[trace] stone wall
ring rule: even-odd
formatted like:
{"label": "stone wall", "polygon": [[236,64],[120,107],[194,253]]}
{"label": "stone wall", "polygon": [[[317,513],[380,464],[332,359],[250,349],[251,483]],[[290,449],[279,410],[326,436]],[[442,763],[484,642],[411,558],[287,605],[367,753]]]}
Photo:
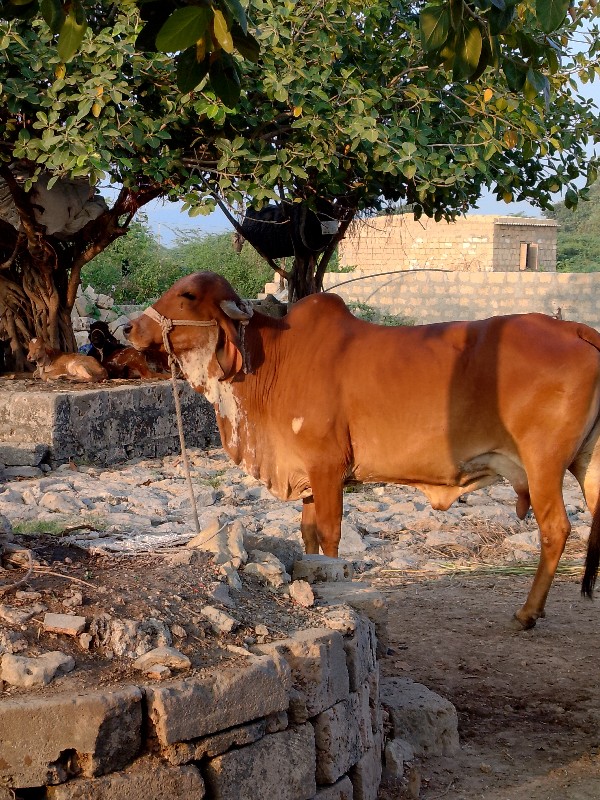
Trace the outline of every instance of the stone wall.
{"label": "stone wall", "polygon": [[503,217],[487,215],[473,215],[459,218],[451,223],[424,218],[417,221],[408,215],[382,216],[356,222],[339,245],[340,266],[357,268],[366,272],[381,272],[391,270],[412,270],[428,268],[452,269],[464,272],[537,270],[553,272],[556,268],[556,248],[557,224],[550,219]]}
{"label": "stone wall", "polygon": [[69,693],[2,700],[0,704],[0,800],[14,796],[10,790],[29,789],[28,795],[53,800],[203,800],[256,800],[263,797],[279,800],[376,800],[382,770],[383,716],[379,698],[379,671],[373,622],[354,613],[333,623],[343,630],[311,629],[245,653],[237,664],[190,678],[146,685],[117,686],[86,695]]}
{"label": "stone wall", "polygon": [[[33,443],[46,446],[53,464],[63,463],[73,458],[96,464],[108,464],[134,457],[160,457],[178,451],[180,447],[171,381],[141,382],[135,385],[102,386],[94,389],[73,388],[65,391],[14,389],[0,393],[0,442],[24,445]],[[212,407],[203,396],[193,391],[185,381],[178,381],[187,445],[197,447],[220,444]]]}
{"label": "stone wall", "polygon": [[356,271],[348,274],[328,273],[325,277],[325,288],[340,294],[347,302],[362,302],[386,312],[409,318],[418,323],[429,323],[457,319],[470,320],[504,314],[538,312],[555,315],[560,307],[563,319],[582,321],[600,329],[600,273],[578,274],[514,272],[477,273],[406,271],[391,275],[375,276],[368,272]]}

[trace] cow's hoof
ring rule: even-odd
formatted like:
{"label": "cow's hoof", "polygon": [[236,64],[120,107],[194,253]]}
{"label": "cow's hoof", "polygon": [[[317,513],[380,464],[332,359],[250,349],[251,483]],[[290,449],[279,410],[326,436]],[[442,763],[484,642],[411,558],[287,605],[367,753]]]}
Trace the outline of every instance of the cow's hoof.
{"label": "cow's hoof", "polygon": [[536,618],[526,617],[520,617],[518,611],[513,617],[510,622],[510,627],[513,631],[517,632],[521,632],[525,630],[529,630],[535,627],[536,623]]}

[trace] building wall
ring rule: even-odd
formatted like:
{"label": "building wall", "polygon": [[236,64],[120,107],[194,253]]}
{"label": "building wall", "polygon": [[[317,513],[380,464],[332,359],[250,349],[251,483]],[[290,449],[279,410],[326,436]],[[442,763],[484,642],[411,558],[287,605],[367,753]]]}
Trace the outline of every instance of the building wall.
{"label": "building wall", "polygon": [[529,218],[500,217],[493,215],[471,215],[449,223],[445,221],[436,222],[426,217],[416,222],[410,214],[393,216],[387,215],[359,221],[353,225],[339,247],[340,267],[354,267],[371,273],[395,270],[412,270],[428,268],[448,269],[469,272],[508,270],[519,271],[521,242],[538,246],[539,270],[556,270],[556,236],[557,226],[554,221]]}
{"label": "building wall", "polygon": [[[408,318],[418,323],[428,323],[457,319],[470,320],[503,314],[537,312],[556,315],[560,307],[563,319],[576,320],[600,328],[600,273],[579,274],[515,272],[446,273],[423,271],[400,272],[396,275],[376,276],[367,271],[347,273],[327,273],[324,287],[339,294],[348,302],[362,302],[388,313]],[[336,288],[345,281],[351,281]]]}
{"label": "building wall", "polygon": [[553,220],[509,218],[496,218],[494,228],[493,271],[556,271],[557,243],[557,225]]}

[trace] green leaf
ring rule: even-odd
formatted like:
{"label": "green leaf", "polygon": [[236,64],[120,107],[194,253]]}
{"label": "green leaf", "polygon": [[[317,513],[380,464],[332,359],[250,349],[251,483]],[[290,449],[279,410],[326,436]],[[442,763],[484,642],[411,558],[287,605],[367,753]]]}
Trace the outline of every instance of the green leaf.
{"label": "green leaf", "polygon": [[476,22],[472,20],[466,20],[456,38],[456,48],[453,66],[453,80],[458,81],[471,77],[475,72],[478,66],[481,55],[483,42],[480,28]]}
{"label": "green leaf", "polygon": [[66,17],[59,35],[58,46],[58,54],[63,63],[68,63],[78,50],[86,30],[87,24],[83,16],[83,22],[81,16],[83,12],[79,4],[73,3],[69,9],[69,13]]}
{"label": "green leaf", "polygon": [[193,91],[208,74],[210,63],[210,57],[208,54],[200,64],[196,57],[196,46],[193,45],[178,56],[175,61],[176,65],[177,86],[181,92],[185,94]]}
{"label": "green leaf", "polygon": [[217,96],[227,107],[232,108],[238,103],[241,91],[239,75],[233,58],[228,54],[223,52],[220,58],[211,64],[209,72],[211,86]]}
{"label": "green leaf", "polygon": [[509,6],[503,9],[500,9],[494,6],[490,11],[488,18],[489,20],[490,32],[492,36],[496,36],[506,31],[506,30],[512,22],[516,14],[516,10],[514,6]]}
{"label": "green leaf", "polygon": [[578,204],[579,197],[576,191],[572,189],[568,189],[565,196],[564,204],[567,209],[575,209]]}
{"label": "green leaf", "polygon": [[427,6],[420,13],[419,18],[422,46],[426,52],[440,49],[447,39],[450,31],[451,22],[449,9],[445,6]]}
{"label": "green leaf", "polygon": [[234,23],[231,32],[234,46],[239,53],[245,58],[253,63],[258,63],[260,55],[260,45],[251,33],[243,34],[242,30],[238,24]]}
{"label": "green leaf", "polygon": [[189,6],[184,8],[177,9],[164,23],[156,37],[156,47],[158,51],[168,53],[182,51],[194,44],[204,35],[212,18],[212,11],[209,7]]}
{"label": "green leaf", "polygon": [[536,15],[544,32],[549,33],[557,29],[561,24],[565,18],[570,4],[570,0],[536,0]]}
{"label": "green leaf", "polygon": [[248,32],[247,25],[247,18],[244,9],[239,0],[223,0],[226,7],[230,12],[234,19],[240,26],[245,36]]}
{"label": "green leaf", "polygon": [[40,7],[41,12],[44,19],[53,34],[59,33],[65,21],[65,15],[61,0],[41,0]]}
{"label": "green leaf", "polygon": [[503,67],[509,89],[514,92],[521,92],[525,84],[527,75],[527,69],[513,61],[504,60]]}
{"label": "green leaf", "polygon": [[458,30],[462,22],[463,17],[464,7],[463,0],[450,0],[450,4],[451,24],[453,29]]}
{"label": "green leaf", "polygon": [[136,49],[146,52],[151,52],[156,51],[156,39],[157,35],[170,15],[171,11],[171,7],[166,4],[155,11],[151,17],[144,25],[137,37],[135,43]]}

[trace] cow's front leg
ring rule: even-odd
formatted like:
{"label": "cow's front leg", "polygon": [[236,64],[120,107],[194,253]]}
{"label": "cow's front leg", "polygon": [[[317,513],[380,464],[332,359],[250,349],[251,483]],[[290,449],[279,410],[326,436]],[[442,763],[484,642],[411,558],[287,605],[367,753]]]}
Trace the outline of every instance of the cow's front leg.
{"label": "cow's front leg", "polygon": [[316,519],[314,498],[311,496],[303,499],[301,526],[301,532],[306,554],[319,554],[319,542]]}
{"label": "cow's front leg", "polygon": [[319,545],[324,555],[337,558],[341,531],[341,523],[343,508],[343,481],[330,470],[325,472],[320,470],[308,472],[312,490],[312,506],[305,503],[303,507],[302,530],[305,546],[308,546],[306,535],[311,536],[310,543],[315,549],[307,552],[318,552]]}

